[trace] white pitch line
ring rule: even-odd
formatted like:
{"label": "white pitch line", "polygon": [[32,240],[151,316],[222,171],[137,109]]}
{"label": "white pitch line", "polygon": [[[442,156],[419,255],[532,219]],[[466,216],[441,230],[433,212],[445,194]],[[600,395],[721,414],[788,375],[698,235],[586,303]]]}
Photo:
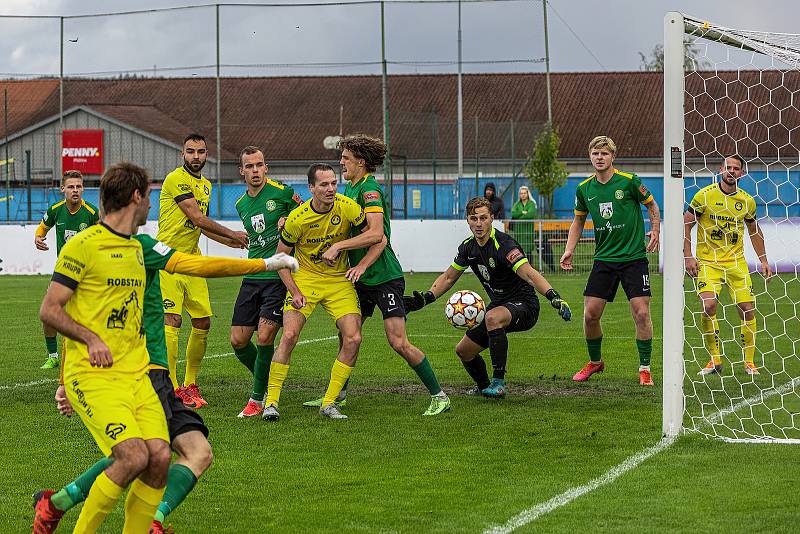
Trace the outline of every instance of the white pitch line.
{"label": "white pitch line", "polygon": [[[671,446],[678,437],[664,437],[656,444],[628,458],[599,477],[582,486],[571,488],[545,502],[536,505],[521,512],[502,525],[491,526],[484,530],[484,534],[504,534],[509,533],[530,523],[542,516],[570,503],[577,498],[605,485],[612,483],[623,474],[639,466],[640,464]],[[717,423],[724,417],[756,402],[791,391],[796,385],[800,384],[800,378],[795,378],[782,386],[761,392],[741,401],[733,406],[721,410],[704,421],[710,426]]]}
{"label": "white pitch line", "polygon": [[[12,384],[0,385],[0,391],[21,388],[35,387],[41,385],[58,382],[58,379],[41,379],[39,380]],[[310,339],[298,341],[298,345],[301,345],[325,341],[337,340],[339,336],[329,336],[327,337]],[[203,357],[205,359],[215,359],[222,358],[234,355],[233,351],[228,353],[222,353]],[[184,363],[186,359],[182,359],[177,361],[180,363]]]}
{"label": "white pitch line", "polygon": [[636,467],[646,460],[667,448],[675,441],[676,437],[664,437],[657,444],[630,457],[622,463],[614,467],[599,477],[582,486],[571,488],[547,501],[525,510],[502,525],[494,526],[484,530],[484,534],[505,534],[528,524],[542,516],[570,503],[577,498],[598,488],[613,482],[622,475]]}

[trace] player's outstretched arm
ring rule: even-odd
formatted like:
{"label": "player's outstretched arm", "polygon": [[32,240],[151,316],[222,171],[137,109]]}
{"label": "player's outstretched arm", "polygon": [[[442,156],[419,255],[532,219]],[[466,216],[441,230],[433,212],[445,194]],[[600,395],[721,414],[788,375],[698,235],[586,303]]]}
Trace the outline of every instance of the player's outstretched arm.
{"label": "player's outstretched arm", "polygon": [[296,259],[285,254],[263,259],[259,258],[245,259],[218,257],[207,257],[175,251],[163,269],[170,273],[184,274],[209,278],[246,275],[267,271],[276,271],[280,269],[288,269],[294,272],[298,269],[298,264]]}
{"label": "player's outstretched arm", "polygon": [[456,281],[459,279],[463,272],[450,266],[445,272],[438,276],[431,286],[429,290],[423,293],[417,291],[413,291],[411,296],[405,295],[403,298],[406,311],[416,311],[433,302],[440,296],[452,288]]}
{"label": "player's outstretched arm", "polygon": [[684,214],[684,231],[683,252],[685,264],[685,270],[690,277],[696,277],[698,273],[698,263],[692,252],[692,244],[691,231],[697,221],[697,217],[695,213],[691,211],[686,211]]}
{"label": "player's outstretched arm", "polygon": [[764,236],[756,220],[746,221],[752,244],[761,264],[761,271],[768,282],[774,274],[767,258]]}
{"label": "player's outstretched arm", "polygon": [[534,288],[538,292],[547,298],[552,307],[556,309],[563,320],[567,321],[571,320],[571,309],[568,304],[544,277],[543,275],[526,262],[518,267],[516,274]]}
{"label": "player's outstretched arm", "polygon": [[177,203],[181,210],[191,221],[195,226],[212,233],[217,234],[232,240],[237,243],[237,248],[248,248],[248,240],[247,233],[242,231],[234,231],[214,221],[205,215],[200,209],[195,198],[190,198],[186,198]]}
{"label": "player's outstretched arm", "polygon": [[201,228],[201,233],[211,240],[232,248],[243,248],[239,242],[235,240],[229,238]]}
{"label": "player's outstretched arm", "polygon": [[43,223],[41,221],[35,232],[35,236],[34,243],[38,250],[46,251],[50,249],[49,248],[45,241],[47,234],[51,228]]}
{"label": "player's outstretched arm", "polygon": [[647,252],[655,252],[659,250],[660,242],[660,211],[657,203],[654,199],[647,203],[646,205],[651,226],[651,230],[646,234],[649,239],[646,249]]}
{"label": "player's outstretched arm", "polygon": [[356,266],[350,268],[345,275],[347,279],[354,283],[357,282],[366,271],[380,256],[388,244],[388,241],[384,235],[379,243],[377,243],[369,247],[367,253]]}
{"label": "player's outstretched arm", "polygon": [[40,308],[39,316],[41,321],[67,337],[85,344],[88,349],[90,364],[96,367],[112,367],[113,359],[109,349],[101,339],[93,332],[75,321],[65,312],[64,307],[72,295],[74,290],[58,282],[51,282]]}
{"label": "player's outstretched arm", "polygon": [[573,221],[570,226],[565,251],[560,260],[560,265],[563,270],[572,270],[572,257],[585,225],[587,214],[575,214]]}

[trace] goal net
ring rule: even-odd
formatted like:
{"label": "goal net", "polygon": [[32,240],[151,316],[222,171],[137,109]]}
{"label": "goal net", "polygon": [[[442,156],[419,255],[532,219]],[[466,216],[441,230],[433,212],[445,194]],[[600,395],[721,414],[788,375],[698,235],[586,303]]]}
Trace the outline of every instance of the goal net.
{"label": "goal net", "polygon": [[[797,352],[800,342],[800,283],[797,276],[800,260],[800,35],[780,34],[726,28],[673,12],[665,17],[664,115],[665,141],[664,434],[675,435],[682,430],[731,441],[800,443],[800,362]],[[735,277],[732,271],[719,271],[699,281],[686,275],[683,248],[684,226],[682,216],[694,194],[709,185],[719,186],[723,161],[729,155],[741,155],[745,165],[737,186],[755,199],[757,225],[763,235],[769,264],[776,273],[768,282],[760,271],[760,262],[747,223],[739,233],[735,221],[748,209],[745,202],[712,199],[705,217],[711,223],[700,238],[696,224],[692,236],[692,255],[697,253],[698,240],[713,239],[726,245],[742,240],[754,298],[755,326],[741,319],[748,297],[733,297],[724,284],[717,294],[716,329],[712,313],[704,313],[698,290],[709,291],[716,277]],[[712,359],[713,346],[719,346],[720,367],[704,369]],[[745,367],[750,359],[758,374]]]}

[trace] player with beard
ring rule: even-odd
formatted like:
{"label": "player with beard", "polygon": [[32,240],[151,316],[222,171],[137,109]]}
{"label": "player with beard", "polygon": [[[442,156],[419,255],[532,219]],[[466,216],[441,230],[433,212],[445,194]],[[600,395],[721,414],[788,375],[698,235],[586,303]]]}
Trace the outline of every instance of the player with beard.
{"label": "player with beard", "polygon": [[[162,186],[160,201],[158,240],[178,251],[190,254],[199,254],[199,238],[201,233],[210,238],[233,247],[246,248],[248,244],[247,233],[239,231],[233,231],[207,217],[212,185],[201,173],[207,159],[207,148],[204,136],[194,133],[185,138],[182,151],[183,165],[167,175]],[[198,408],[208,403],[201,396],[197,383],[197,376],[205,353],[212,312],[207,284],[204,279],[192,276],[162,272],[160,281],[163,297],[165,330],[170,376],[176,389],[176,393],[187,405]],[[191,318],[192,328],[186,348],[186,369],[183,386],[178,388],[176,368],[179,332],[182,322],[181,311],[184,307]]]}

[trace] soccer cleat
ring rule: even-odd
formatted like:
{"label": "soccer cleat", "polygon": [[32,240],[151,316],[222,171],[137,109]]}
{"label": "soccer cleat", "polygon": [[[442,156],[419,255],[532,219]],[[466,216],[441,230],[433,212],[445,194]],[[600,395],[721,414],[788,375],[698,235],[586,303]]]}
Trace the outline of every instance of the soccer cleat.
{"label": "soccer cleat", "polygon": [[471,396],[478,397],[482,396],[481,389],[478,385],[474,385],[467,389],[466,394],[467,396]]}
{"label": "soccer cleat", "polygon": [[175,393],[183,402],[185,406],[195,409],[199,407],[196,400],[189,391],[187,387],[180,386],[176,389]]}
{"label": "soccer cleat", "polygon": [[486,397],[495,398],[503,398],[506,394],[506,390],[504,380],[495,378],[492,378],[489,386],[481,391],[481,394]]}
{"label": "soccer cleat", "polygon": [[580,382],[587,381],[592,374],[599,372],[603,372],[604,368],[604,363],[602,360],[596,364],[594,362],[590,361],[579,371],[573,376],[573,381]]}
{"label": "soccer cleat", "polygon": [[341,413],[335,403],[324,406],[320,408],[319,413],[321,416],[336,420],[347,419],[348,416]]}
{"label": "soccer cleat", "polygon": [[51,497],[55,492],[52,490],[43,490],[36,492],[33,496],[33,503],[35,514],[33,525],[33,534],[49,534],[55,532],[59,522],[63,516],[64,512],[55,508],[51,501]]}
{"label": "soccer cleat", "polygon": [[200,392],[199,387],[195,384],[191,384],[185,387],[189,393],[195,401],[197,408],[208,405],[208,403],[202,396]]}
{"label": "soccer cleat", "polygon": [[744,366],[744,367],[746,374],[751,375],[759,375],[760,373],[758,369],[754,364],[750,362],[746,362]]}
{"label": "soccer cleat", "polygon": [[722,363],[714,365],[713,361],[709,361],[707,365],[702,369],[698,373],[698,375],[719,374],[722,372]]}
{"label": "soccer cleat", "polygon": [[48,356],[47,360],[44,363],[39,369],[50,369],[59,368],[60,364],[60,359],[56,356]]}
{"label": "soccer cleat", "polygon": [[238,415],[239,418],[243,418],[256,416],[262,414],[263,410],[264,410],[263,403],[264,402],[260,403],[251,399],[244,408]]}
{"label": "soccer cleat", "polygon": [[[319,398],[314,400],[304,402],[302,406],[311,407],[322,407],[323,396]],[[342,407],[346,406],[346,396],[339,394],[334,401],[335,405]]]}
{"label": "soccer cleat", "polygon": [[448,396],[444,394],[436,395],[431,396],[431,402],[428,408],[422,415],[425,416],[432,416],[440,414],[450,409],[450,400]]}
{"label": "soccer cleat", "polygon": [[147,534],[174,534],[174,530],[171,525],[165,528],[164,528],[162,523],[154,519]]}
{"label": "soccer cleat", "polygon": [[651,373],[649,369],[643,369],[639,371],[640,385],[647,386],[653,386],[654,384],[652,378]]}
{"label": "soccer cleat", "polygon": [[276,421],[281,417],[277,409],[277,406],[273,404],[270,404],[263,409],[262,414],[262,419],[269,421]]}

